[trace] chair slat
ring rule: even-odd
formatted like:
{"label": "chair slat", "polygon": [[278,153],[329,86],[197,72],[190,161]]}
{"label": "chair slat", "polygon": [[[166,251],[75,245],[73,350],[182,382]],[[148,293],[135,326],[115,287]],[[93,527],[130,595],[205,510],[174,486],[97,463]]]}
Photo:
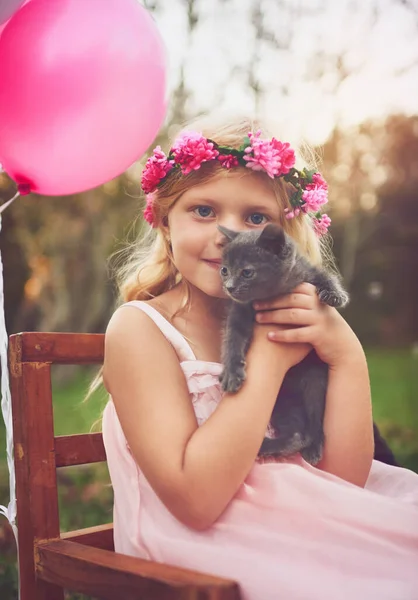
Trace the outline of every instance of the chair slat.
{"label": "chair slat", "polygon": [[238,585],[232,581],[179,568],[90,547],[66,540],[53,540],[35,545],[36,574],[38,578],[71,590],[107,600],[113,600],[121,598],[125,600],[148,600],[152,598],[163,600],[240,600]]}
{"label": "chair slat", "polygon": [[97,433],[68,435],[55,437],[55,461],[57,467],[72,466],[76,465],[87,464],[106,461],[106,457],[102,434],[98,432]]}
{"label": "chair slat", "polygon": [[97,364],[103,362],[104,352],[104,334],[60,333],[28,332],[12,335],[9,339],[18,338],[16,346],[19,352],[19,362],[50,362],[53,364]]}
{"label": "chair slat", "polygon": [[13,405],[14,454],[16,475],[17,519],[19,527],[19,542],[20,596],[21,600],[39,600],[44,597],[53,600],[63,600],[63,591],[49,585],[36,586],[33,550],[34,540],[59,537],[59,522],[54,446],[50,364],[42,363],[19,363],[11,359],[11,386]]}
{"label": "chair slat", "polygon": [[113,528],[113,523],[106,524],[73,531],[61,533],[61,539],[80,543],[87,546],[91,546],[106,550],[114,551]]}
{"label": "chair slat", "polygon": [[112,524],[61,534],[60,540],[56,467],[98,462],[106,459],[101,433],[54,437],[52,407],[51,364],[101,364],[104,356],[104,334],[41,333],[29,332],[10,336],[9,359],[13,408],[18,522],[19,526],[20,600],[64,600],[63,588],[110,600],[152,600],[240,600],[239,586],[232,581],[118,554],[113,551],[113,529]]}

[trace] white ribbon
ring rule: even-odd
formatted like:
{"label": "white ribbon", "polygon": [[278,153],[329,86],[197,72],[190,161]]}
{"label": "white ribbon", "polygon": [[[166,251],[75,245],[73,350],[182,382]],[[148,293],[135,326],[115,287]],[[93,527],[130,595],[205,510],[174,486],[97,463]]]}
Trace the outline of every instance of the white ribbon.
{"label": "white ribbon", "polygon": [[[16,546],[18,543],[18,534],[16,522],[16,496],[15,473],[13,454],[13,436],[12,413],[11,395],[9,381],[8,358],[8,338],[5,321],[4,302],[3,265],[0,251],[0,355],[1,377],[1,408],[6,428],[6,442],[7,462],[9,473],[10,495],[10,500],[7,507],[0,505],[0,514],[4,515],[8,520],[12,528],[16,541]],[[1,231],[1,214],[19,195],[19,191],[12,199],[0,206],[0,233]]]}
{"label": "white ribbon", "polygon": [[[11,205],[13,201],[17,199],[20,195],[20,192],[17,192],[14,197],[13,197],[9,200],[0,206],[0,216],[4,210],[10,205]],[[0,218],[0,231],[1,229],[1,216]],[[2,293],[3,291],[3,286],[2,284],[1,291]],[[1,164],[0,166],[0,174],[1,172]]]}

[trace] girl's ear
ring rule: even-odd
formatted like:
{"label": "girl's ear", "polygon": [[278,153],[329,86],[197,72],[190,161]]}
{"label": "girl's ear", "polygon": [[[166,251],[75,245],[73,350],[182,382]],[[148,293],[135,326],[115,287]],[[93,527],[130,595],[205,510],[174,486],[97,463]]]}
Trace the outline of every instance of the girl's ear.
{"label": "girl's ear", "polygon": [[167,216],[165,217],[163,217],[161,223],[161,229],[163,230],[163,234],[166,239],[170,237],[170,233],[168,224],[168,220]]}
{"label": "girl's ear", "polygon": [[257,241],[257,245],[264,249],[269,251],[277,255],[280,255],[282,251],[285,244],[285,235],[284,230],[280,226],[273,223],[270,223],[263,229]]}
{"label": "girl's ear", "polygon": [[227,238],[228,242],[229,242],[235,239],[239,233],[232,230],[230,230],[222,226],[218,225],[218,230]]}

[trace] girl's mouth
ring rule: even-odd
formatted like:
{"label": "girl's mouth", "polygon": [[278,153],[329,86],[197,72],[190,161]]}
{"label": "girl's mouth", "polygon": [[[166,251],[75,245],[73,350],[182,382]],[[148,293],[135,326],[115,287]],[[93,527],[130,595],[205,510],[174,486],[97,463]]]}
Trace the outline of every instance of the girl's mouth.
{"label": "girl's mouth", "polygon": [[211,260],[203,259],[203,263],[204,261],[207,265],[216,270],[219,271],[221,263],[221,261],[215,260]]}

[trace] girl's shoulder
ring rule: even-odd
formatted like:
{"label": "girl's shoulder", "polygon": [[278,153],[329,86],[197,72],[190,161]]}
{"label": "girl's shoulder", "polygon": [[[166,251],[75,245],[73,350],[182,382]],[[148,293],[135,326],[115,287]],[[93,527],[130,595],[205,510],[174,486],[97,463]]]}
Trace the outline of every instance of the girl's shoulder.
{"label": "girl's shoulder", "polygon": [[180,360],[195,360],[193,352],[183,336],[171,323],[171,314],[172,306],[159,297],[146,301],[135,301],[127,302],[118,307],[110,319],[106,332],[106,344],[123,347],[127,350],[141,344],[147,348],[156,347],[160,348],[167,345],[173,347]]}
{"label": "girl's shoulder", "polygon": [[158,328],[155,323],[151,320],[147,314],[147,302],[132,301],[124,303],[117,307],[110,319],[105,333],[106,341],[117,342],[119,338],[127,340],[133,337],[138,341],[152,338],[158,335]]}
{"label": "girl's shoulder", "polygon": [[[110,320],[110,323],[116,321],[117,323],[134,322],[146,321],[148,320],[146,316],[152,314],[156,311],[167,321],[171,321],[172,314],[176,311],[175,301],[176,302],[171,291],[169,291],[148,300],[133,300],[125,302],[116,308]],[[138,310],[125,310],[127,307],[131,308],[135,308]]]}

